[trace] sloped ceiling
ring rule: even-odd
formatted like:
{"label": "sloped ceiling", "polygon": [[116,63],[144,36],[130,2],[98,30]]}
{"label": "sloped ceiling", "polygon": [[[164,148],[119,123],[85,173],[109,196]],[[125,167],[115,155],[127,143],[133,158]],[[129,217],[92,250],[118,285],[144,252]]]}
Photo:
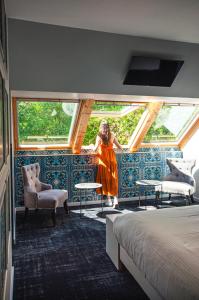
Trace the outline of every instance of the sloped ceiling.
{"label": "sloped ceiling", "polygon": [[[11,90],[22,91],[77,93],[116,95],[129,95],[198,98],[199,94],[198,86],[199,78],[199,0],[193,0],[105,0],[43,0],[39,1],[33,0],[6,0],[6,8],[9,19],[10,80]],[[171,88],[139,86],[123,86],[123,81],[131,56],[137,53],[150,56],[164,57],[183,60],[184,64]]]}
{"label": "sloped ceiling", "polygon": [[33,0],[6,0],[6,8],[8,17],[24,20],[70,27],[94,30],[99,31],[137,36],[154,38],[193,43],[199,43],[199,0],[107,0],[55,0],[43,0],[39,1]]}

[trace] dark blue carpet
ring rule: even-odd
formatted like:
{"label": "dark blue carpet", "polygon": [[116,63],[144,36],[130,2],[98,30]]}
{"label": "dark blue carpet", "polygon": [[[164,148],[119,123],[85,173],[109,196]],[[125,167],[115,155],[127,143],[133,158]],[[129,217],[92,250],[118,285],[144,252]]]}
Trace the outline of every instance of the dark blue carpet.
{"label": "dark blue carpet", "polygon": [[122,272],[118,272],[112,263],[105,251],[105,218],[108,213],[126,213],[130,211],[136,211],[141,210],[132,205],[124,204],[120,206],[121,211],[115,211],[111,208],[106,208],[102,214],[100,207],[89,208],[84,213],[84,217],[80,219],[78,210],[72,210],[69,216],[65,215],[62,208],[58,209],[57,218],[57,225],[53,228],[49,211],[40,211],[36,214],[32,211],[24,224],[23,219],[24,215],[22,211],[17,213],[17,227],[16,236],[17,242],[14,248],[13,257],[15,270],[14,291],[14,300],[36,300],[40,299],[53,300],[91,300],[96,299],[111,300],[148,299],[137,283],[127,271]]}
{"label": "dark blue carpet", "polygon": [[144,293],[136,282],[128,272],[118,272],[105,252],[105,214],[113,212],[110,208],[102,214],[99,207],[87,210],[87,216],[80,218],[78,212],[72,211],[69,216],[65,215],[62,209],[58,209],[57,223],[56,227],[52,227],[50,216],[48,211],[40,211],[36,214],[31,212],[24,226],[23,223],[23,212],[17,212],[17,230],[16,234],[17,242],[13,252],[14,256],[15,277],[14,284],[14,300],[35,300],[39,299],[54,300],[60,300],[65,299],[69,300],[118,299],[147,299]]}

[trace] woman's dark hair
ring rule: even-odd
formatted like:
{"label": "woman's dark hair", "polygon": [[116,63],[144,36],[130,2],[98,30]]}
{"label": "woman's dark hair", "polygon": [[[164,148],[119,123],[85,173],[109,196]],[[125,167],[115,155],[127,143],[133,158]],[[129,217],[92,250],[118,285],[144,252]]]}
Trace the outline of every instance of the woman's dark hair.
{"label": "woman's dark hair", "polygon": [[[100,125],[100,127],[98,135],[102,140],[105,145],[108,145],[110,141],[111,137],[111,134],[109,125],[107,121],[102,121]],[[102,134],[101,132],[102,128],[106,128],[107,129],[107,133],[106,134]]]}

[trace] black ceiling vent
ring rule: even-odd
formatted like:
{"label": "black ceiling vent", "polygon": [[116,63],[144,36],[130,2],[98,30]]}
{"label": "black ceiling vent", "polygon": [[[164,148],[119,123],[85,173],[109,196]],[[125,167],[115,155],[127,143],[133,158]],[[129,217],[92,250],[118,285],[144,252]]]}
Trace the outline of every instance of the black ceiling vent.
{"label": "black ceiling vent", "polygon": [[170,87],[172,84],[182,66],[185,61],[179,60],[173,60],[163,59],[151,57],[133,56],[131,62],[129,69],[124,80],[123,84],[128,85],[136,85],[151,86]]}

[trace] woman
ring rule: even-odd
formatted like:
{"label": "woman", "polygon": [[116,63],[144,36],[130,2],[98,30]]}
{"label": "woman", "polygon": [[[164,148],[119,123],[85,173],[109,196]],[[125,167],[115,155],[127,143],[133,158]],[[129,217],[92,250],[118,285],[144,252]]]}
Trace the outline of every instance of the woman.
{"label": "woman", "polygon": [[107,196],[107,205],[112,206],[111,196],[114,196],[113,207],[114,209],[118,204],[118,175],[117,162],[115,153],[113,149],[113,143],[118,148],[122,150],[122,147],[117,140],[114,134],[110,130],[108,122],[102,120],[100,126],[99,132],[96,138],[96,143],[94,147],[94,151],[98,151],[98,166],[96,182],[102,184],[102,188],[96,191]]}

